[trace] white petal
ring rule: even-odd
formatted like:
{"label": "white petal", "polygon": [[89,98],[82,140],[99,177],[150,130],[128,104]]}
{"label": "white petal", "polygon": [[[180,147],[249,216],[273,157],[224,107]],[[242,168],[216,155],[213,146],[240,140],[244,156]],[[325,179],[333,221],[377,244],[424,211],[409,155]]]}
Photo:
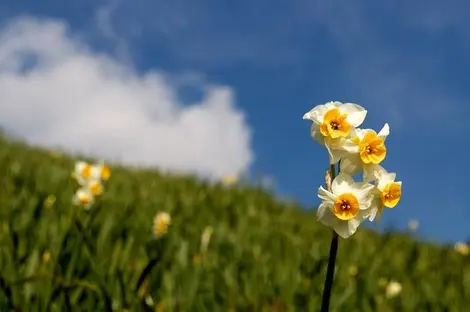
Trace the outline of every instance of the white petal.
{"label": "white petal", "polygon": [[352,127],[357,127],[361,125],[365,119],[367,114],[367,110],[366,110],[361,106],[356,104],[350,103],[345,103],[339,107],[340,112],[343,113],[347,113],[348,115],[346,119]]}
{"label": "white petal", "polygon": [[[322,202],[319,206],[316,213],[317,217],[318,220],[320,221],[326,218],[327,219],[327,223],[333,221],[334,221],[331,217],[335,218],[334,217],[331,212],[331,208],[332,206],[330,203],[326,202]],[[331,225],[329,224],[325,224],[329,226]]]}
{"label": "white petal", "polygon": [[343,145],[345,141],[346,140],[342,137],[338,138],[334,138],[336,139],[328,138],[328,143],[331,149],[336,149],[343,150],[342,144]]}
{"label": "white petal", "polygon": [[332,165],[337,163],[340,159],[344,157],[348,153],[344,150],[340,149],[339,145],[338,141],[339,142],[340,138],[336,139],[326,138],[324,140],[329,156],[331,166]]}
{"label": "white petal", "polygon": [[355,182],[349,187],[352,189],[353,193],[357,198],[360,202],[361,202],[368,199],[366,198],[371,195],[371,191],[376,187],[374,185],[369,183]]}
{"label": "white petal", "polygon": [[[374,176],[377,182],[377,185],[380,190],[383,190],[386,185],[391,182],[394,182],[396,177],[396,173],[390,173],[385,169],[381,166],[379,165],[367,164],[368,168],[366,168],[367,171],[369,176],[372,175]],[[369,173],[372,172],[374,173]]]}
{"label": "white petal", "polygon": [[364,137],[368,130],[369,129],[353,128],[351,131],[350,136],[351,138],[357,136],[359,139],[360,142]]}
{"label": "white petal", "polygon": [[359,128],[352,128],[349,135],[349,138],[352,138],[358,135],[358,133],[356,133],[362,129]]}
{"label": "white petal", "polygon": [[363,212],[360,212],[356,217],[348,221],[348,225],[350,232],[354,233],[355,232],[356,232],[363,220],[364,220],[367,218],[368,212],[367,215]]}
{"label": "white petal", "polygon": [[385,138],[389,135],[390,131],[390,129],[388,123],[385,123],[384,127],[379,131],[378,136],[383,138],[385,141]]}
{"label": "white petal", "polygon": [[101,178],[101,166],[97,165],[93,165],[91,169],[91,173],[90,178],[92,180],[100,180]]}
{"label": "white petal", "polygon": [[343,139],[343,142],[340,143],[342,143],[341,148],[349,153],[356,154],[354,153],[359,153],[359,148],[358,144],[354,143],[351,139]]}
{"label": "white petal", "polygon": [[369,194],[361,199],[359,203],[359,209],[362,211],[366,210],[370,210],[371,205],[373,201],[374,197],[371,192],[370,194]]}
{"label": "white petal", "polygon": [[366,210],[360,210],[358,214],[355,219],[360,220],[361,222],[361,224],[364,220],[369,219],[372,212],[372,210],[370,209]]}
{"label": "white petal", "polygon": [[363,168],[362,162],[360,157],[359,154],[348,154],[341,159],[340,166],[340,172],[343,172],[352,176],[356,175],[356,174],[360,173]]}
{"label": "white petal", "polygon": [[374,221],[374,220],[376,217],[378,213],[378,209],[375,207],[374,206],[371,210],[371,212],[369,216],[369,221],[372,221],[370,222]]}
{"label": "white petal", "polygon": [[381,165],[377,165],[374,169],[373,174],[376,180],[378,180],[382,179],[383,176],[388,173],[385,168],[384,169]]}
{"label": "white petal", "polygon": [[338,224],[341,220],[340,220],[333,215],[332,210],[332,205],[328,203],[324,202],[319,206],[319,207],[317,211],[317,220],[321,223],[325,225],[334,229]]}
{"label": "white petal", "polygon": [[324,145],[325,145],[325,138],[321,133],[319,127],[316,123],[312,123],[311,128],[311,135],[319,144]]}
{"label": "white petal", "polygon": [[378,181],[378,188],[381,190],[383,190],[387,184],[388,184],[395,181],[396,175],[396,173],[386,173],[385,175],[384,173]]}
{"label": "white petal", "polygon": [[396,178],[396,173],[390,172],[392,173],[388,173],[385,177],[386,181],[389,181],[386,183],[394,182]]}
{"label": "white petal", "polygon": [[326,189],[321,186],[320,186],[318,190],[318,197],[323,200],[329,202],[333,203],[336,199],[336,196],[332,193],[326,190]]}
{"label": "white petal", "polygon": [[369,221],[374,221],[374,220],[379,214],[380,209],[382,205],[379,197],[374,197],[374,199],[372,201],[370,208]]}
{"label": "white petal", "polygon": [[356,130],[357,135],[361,141],[362,140],[363,140],[368,131],[368,129],[356,129],[357,131]]}
{"label": "white petal", "polygon": [[334,150],[338,150],[350,152],[355,150],[359,148],[358,147],[357,144],[356,144],[350,140],[343,137],[332,139],[330,137],[328,143],[330,147],[330,148]]}
{"label": "white petal", "polygon": [[339,107],[344,104],[343,103],[338,101],[332,101],[328,102],[324,104],[326,109],[326,111],[328,111],[335,108],[339,108]]}
{"label": "white petal", "polygon": [[379,165],[370,163],[368,164],[363,164],[363,182],[370,182],[376,179],[377,179],[377,172],[380,172],[381,170],[379,167]]}
{"label": "white petal", "polygon": [[330,161],[330,165],[333,165],[337,163],[344,157],[348,154],[347,153],[346,151],[338,150],[334,150],[328,149],[329,157]]}
{"label": "white petal", "polygon": [[338,235],[345,239],[348,238],[355,233],[359,225],[359,223],[354,221],[346,221],[340,220],[340,221],[336,223],[333,227],[333,228]]}
{"label": "white petal", "polygon": [[86,162],[82,161],[77,161],[75,164],[75,170],[79,171],[84,168],[87,164]]}
{"label": "white petal", "polygon": [[332,182],[332,193],[336,195],[340,195],[346,193],[352,193],[351,186],[354,182],[351,176],[345,173],[341,172],[340,171],[339,175],[334,178]]}
{"label": "white petal", "polygon": [[308,112],[303,115],[303,119],[307,119],[311,120],[315,123],[319,125],[322,124],[323,120],[325,114],[328,110],[327,106],[322,104],[323,105],[318,105],[316,106]]}

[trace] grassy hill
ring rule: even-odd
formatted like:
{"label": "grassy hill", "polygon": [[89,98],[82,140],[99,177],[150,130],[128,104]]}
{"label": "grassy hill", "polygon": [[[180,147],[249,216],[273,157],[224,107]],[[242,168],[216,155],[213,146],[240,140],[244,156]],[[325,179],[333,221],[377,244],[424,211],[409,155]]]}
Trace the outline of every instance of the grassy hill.
{"label": "grassy hill", "polygon": [[[70,176],[75,161],[63,155],[0,139],[0,311],[145,311],[142,301],[152,307],[149,311],[318,311],[324,282],[331,230],[317,223],[314,211],[304,211],[294,205],[282,204],[267,192],[243,186],[227,187],[200,183],[190,177],[165,176],[153,171],[114,167],[101,199],[88,213],[72,204],[71,200],[77,184]],[[470,259],[455,252],[452,248],[418,242],[407,234],[389,233],[383,236],[361,228],[351,239],[340,241],[335,281],[332,298],[332,311],[447,311],[464,312],[470,307]],[[155,240],[152,231],[153,216],[160,211],[170,212],[173,222],[165,239]],[[402,283],[403,291],[396,298],[386,299],[384,287],[385,282],[392,279]],[[208,225],[214,230],[206,253],[200,247],[201,235]],[[158,264],[136,289],[139,278],[146,265],[158,255]],[[312,186],[312,196],[316,196],[316,186]]]}

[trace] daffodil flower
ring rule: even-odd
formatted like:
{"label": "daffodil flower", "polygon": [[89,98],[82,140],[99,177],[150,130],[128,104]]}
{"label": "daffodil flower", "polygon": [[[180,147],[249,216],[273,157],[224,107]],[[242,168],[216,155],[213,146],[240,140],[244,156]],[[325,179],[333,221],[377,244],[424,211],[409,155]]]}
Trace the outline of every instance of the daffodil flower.
{"label": "daffodil flower", "polygon": [[101,180],[95,179],[91,179],[87,182],[86,186],[93,196],[98,196],[102,194],[103,192],[103,186],[101,182]]}
{"label": "daffodil flower", "polygon": [[82,185],[86,184],[88,179],[92,176],[92,166],[88,163],[84,161],[79,161],[75,163],[75,168],[73,173],[73,177],[77,180],[80,185]]}
{"label": "daffodil flower", "polygon": [[92,166],[90,176],[94,179],[100,179],[104,181],[107,181],[111,175],[111,171],[109,167],[103,163],[98,163],[100,164],[94,165]]}
{"label": "daffodil flower", "polygon": [[349,153],[342,158],[340,164],[340,171],[349,174],[353,176],[363,171],[364,182],[370,182],[374,177],[373,173],[381,162],[385,159],[387,153],[387,149],[384,142],[389,134],[389,126],[387,122],[378,134],[373,129],[354,129],[351,133],[351,138],[348,139],[348,143],[343,145],[343,148],[349,152]]}
{"label": "daffodil flower", "polygon": [[401,293],[402,289],[402,285],[398,282],[394,281],[390,281],[387,286],[386,288],[386,292],[385,293],[387,298],[390,298],[388,299],[395,297]]}
{"label": "daffodil flower", "polygon": [[153,229],[154,235],[158,238],[159,238],[166,234],[168,230],[168,228],[171,222],[171,217],[169,213],[165,212],[160,212],[154,217],[153,224]]}
{"label": "daffodil flower", "polygon": [[384,207],[393,208],[397,205],[401,198],[401,190],[402,182],[400,181],[395,182],[396,177],[396,173],[388,173],[383,167],[379,166],[374,172],[374,176],[376,180],[376,186],[373,191],[374,197],[371,207],[371,213],[368,220],[373,221],[377,216],[377,222],[381,218],[383,211]]}
{"label": "daffodil flower", "polygon": [[336,101],[331,101],[325,104],[318,105],[303,115],[303,119],[307,119],[313,121],[311,128],[311,135],[315,140],[327,148],[330,158],[330,164],[335,164],[345,155],[345,151],[342,145],[350,143],[346,139],[354,128],[360,126],[363,122],[366,116],[367,112],[364,108],[356,104],[350,103],[343,103]]}
{"label": "daffodil flower", "polygon": [[408,223],[408,229],[411,231],[416,231],[418,229],[419,225],[419,221],[417,220],[410,220]]}
{"label": "daffodil flower", "polygon": [[361,222],[367,218],[370,214],[370,208],[373,197],[370,191],[375,187],[371,183],[355,182],[350,175],[341,172],[332,182],[332,191],[330,192],[321,186],[318,190],[318,197],[323,200],[317,211],[318,220],[322,223],[333,228],[335,232],[343,238],[347,238],[355,233]]}
{"label": "daffodil flower", "polygon": [[457,242],[456,244],[455,242],[454,248],[457,252],[465,256],[469,255],[470,253],[470,248],[469,244],[468,244],[464,242]]}
{"label": "daffodil flower", "polygon": [[94,201],[94,197],[93,195],[88,188],[81,188],[76,191],[76,192],[73,199],[74,204],[82,207],[87,210],[90,208]]}

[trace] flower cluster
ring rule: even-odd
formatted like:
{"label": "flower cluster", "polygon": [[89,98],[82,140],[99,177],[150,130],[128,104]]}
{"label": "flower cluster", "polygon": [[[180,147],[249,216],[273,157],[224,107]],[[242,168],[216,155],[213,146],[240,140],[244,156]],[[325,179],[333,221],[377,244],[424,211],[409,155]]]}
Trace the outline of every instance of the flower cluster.
{"label": "flower cluster", "polygon": [[74,196],[73,202],[78,205],[88,210],[94,202],[95,198],[96,197],[101,195],[103,191],[103,181],[107,181],[111,174],[110,168],[103,163],[92,165],[84,161],[78,161],[75,165],[73,176],[80,186]]}
{"label": "flower cluster", "polygon": [[[385,142],[390,130],[387,123],[378,133],[371,129],[363,129],[359,128],[365,119],[367,112],[364,108],[356,104],[333,101],[322,105],[318,105],[305,114],[302,119],[312,120],[311,135],[315,140],[326,147],[329,155],[330,165],[339,164],[340,173],[332,180],[330,190],[320,187],[318,191],[319,198],[323,200],[317,211],[317,216],[320,222],[333,228],[341,237],[346,238],[355,233],[361,222],[367,219],[371,221],[377,220],[381,217],[384,207],[391,208],[395,207],[401,198],[401,181],[395,181],[396,174],[387,172],[380,164],[385,158],[387,154]],[[353,180],[353,176],[362,172],[362,181],[358,182]]]}

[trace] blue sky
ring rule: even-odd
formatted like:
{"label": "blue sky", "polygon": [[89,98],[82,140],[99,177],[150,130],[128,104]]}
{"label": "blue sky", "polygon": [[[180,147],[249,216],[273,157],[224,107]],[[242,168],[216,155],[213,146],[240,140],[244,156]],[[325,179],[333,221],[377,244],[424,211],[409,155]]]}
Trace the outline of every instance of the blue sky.
{"label": "blue sky", "polygon": [[[272,176],[276,182],[278,192],[296,199],[308,208],[319,203],[316,193],[328,161],[326,151],[309,137],[310,122],[302,119],[302,115],[314,106],[331,100],[358,103],[369,111],[364,127],[379,130],[386,121],[390,124],[391,133],[387,140],[389,154],[383,165],[403,182],[403,196],[400,204],[384,216],[381,227],[391,224],[403,229],[411,218],[420,221],[418,235],[427,239],[449,242],[467,239],[470,235],[468,215],[470,204],[466,199],[468,170],[465,165],[466,155],[470,152],[466,117],[470,114],[468,79],[470,43],[470,33],[466,14],[470,7],[465,1],[428,1],[424,3],[401,1],[374,3],[367,1],[238,1],[234,2],[177,0],[169,1],[139,1],[121,0],[101,1],[83,0],[66,3],[62,1],[7,0],[0,3],[0,27],[6,27],[17,18],[27,16],[44,20],[57,19],[67,26],[70,36],[77,38],[92,50],[109,56],[142,75],[151,70],[163,72],[169,77],[192,77],[209,83],[228,86],[233,90],[235,105],[244,113],[252,134],[251,145],[254,157],[249,169],[252,173],[260,171]],[[180,93],[183,103],[201,98],[200,90],[189,86]]]}

